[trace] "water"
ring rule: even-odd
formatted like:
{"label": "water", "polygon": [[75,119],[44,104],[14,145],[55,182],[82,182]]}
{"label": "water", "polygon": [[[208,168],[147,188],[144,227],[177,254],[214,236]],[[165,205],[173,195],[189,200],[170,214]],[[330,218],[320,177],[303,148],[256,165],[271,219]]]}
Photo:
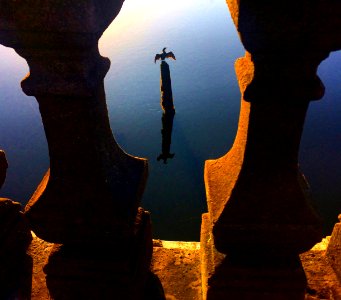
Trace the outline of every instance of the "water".
{"label": "water", "polygon": [[[206,211],[205,193],[203,179],[204,160],[223,156],[232,145],[237,128],[240,97],[234,70],[234,60],[245,54],[223,0],[173,0],[171,6],[164,1],[148,0],[144,1],[126,0],[121,12],[104,34],[100,41],[100,52],[111,59],[111,68],[105,79],[105,83],[110,121],[116,139],[123,149],[132,155],[149,158],[149,178],[141,204],[152,213],[154,237],[173,240],[199,240],[201,214]],[[6,151],[10,165],[6,183],[1,191],[1,195],[26,203],[48,167],[48,152],[37,104],[34,98],[25,96],[20,89],[19,82],[28,70],[26,63],[11,50],[1,46],[0,54],[3,59],[0,65],[0,73],[4,75],[0,80],[0,147]],[[327,93],[322,101],[311,104],[302,141],[300,163],[312,186],[317,208],[326,220],[326,232],[330,231],[338,212],[341,212],[341,190],[338,186],[341,180],[340,135],[341,121],[338,117],[341,107],[338,97],[340,93],[340,68],[341,52],[334,54],[320,66],[319,73],[327,88]],[[155,55],[164,47],[175,53],[177,61],[169,61],[172,77],[173,94],[176,113],[173,122],[171,152],[176,155],[165,164],[157,159],[161,152],[162,137],[161,132],[162,127],[159,84],[160,68],[153,61]]]}
{"label": "water", "polygon": [[325,96],[320,100],[312,103],[311,102],[305,124],[304,132],[301,143],[300,160],[301,167],[305,174],[311,186],[315,205],[324,221],[325,228],[325,232],[329,234],[337,220],[337,215],[341,213],[341,117],[341,51],[331,53],[329,58],[322,62],[318,70],[318,74],[322,80],[326,88]]}

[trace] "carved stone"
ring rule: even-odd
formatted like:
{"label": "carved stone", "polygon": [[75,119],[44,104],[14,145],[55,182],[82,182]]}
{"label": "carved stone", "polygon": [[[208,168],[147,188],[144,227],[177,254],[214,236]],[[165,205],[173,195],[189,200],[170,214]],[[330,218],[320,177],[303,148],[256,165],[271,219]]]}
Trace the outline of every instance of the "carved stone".
{"label": "carved stone", "polygon": [[[98,263],[98,269],[91,269],[91,263],[99,261],[102,248],[115,249],[124,254],[121,263],[129,268],[124,274],[129,274],[131,286],[124,286],[118,281],[113,281],[113,288],[118,294],[124,289],[135,293],[138,286],[142,288],[148,272],[151,254],[151,234],[149,214],[139,207],[147,176],[147,160],[126,154],[117,144],[111,131],[105,99],[103,79],[109,68],[111,62],[98,53],[98,39],[120,10],[124,0],[96,1],[92,0],[78,1],[7,1],[1,0],[0,5],[0,43],[13,48],[18,54],[26,59],[31,71],[22,82],[23,91],[28,95],[35,96],[38,101],[49,149],[50,167],[25,209],[25,214],[37,236],[47,241],[64,245],[54,252],[46,269],[50,284],[56,273],[62,285],[66,285],[69,279],[66,272],[62,277],[53,261],[58,260],[64,267],[70,262],[68,252],[60,249],[77,249],[80,256],[92,256],[82,270],[84,277],[81,281],[84,287],[91,278],[91,270],[101,278],[104,270],[109,269],[119,277],[120,269],[109,262]],[[58,291],[52,283],[50,291],[58,296]],[[76,254],[72,258],[73,264],[77,264],[78,258]]]}
{"label": "carved stone", "polygon": [[298,166],[298,150],[309,101],[321,98],[325,88],[316,74],[319,63],[328,56],[330,51],[341,48],[341,37],[335,34],[335,26],[340,24],[340,19],[330,7],[340,8],[340,4],[330,0],[329,6],[321,1],[287,1],[279,4],[267,1],[235,0],[227,1],[233,19],[247,52],[244,58],[237,60],[236,71],[242,95],[241,109],[237,136],[231,150],[220,159],[207,161],[205,165],[205,179],[208,207],[208,214],[203,216],[201,243],[203,251],[202,263],[204,299],[224,299],[228,297],[235,299],[304,299],[305,280],[303,271],[298,259],[298,254],[309,249],[322,238],[321,223],[309,204],[309,187]]}
{"label": "carved stone", "polygon": [[330,240],[327,250],[327,251],[326,255],[330,263],[338,277],[340,282],[341,282],[341,215],[339,215],[339,222],[335,224]]}
{"label": "carved stone", "polygon": [[12,47],[28,61],[30,72],[22,83],[22,88],[27,95],[35,96],[39,104],[49,149],[50,161],[50,169],[25,209],[26,213],[36,234],[47,241],[58,243],[74,243],[116,238],[126,239],[132,236],[134,229],[134,222],[147,175],[147,164],[146,160],[127,155],[115,142],[110,128],[105,99],[103,79],[110,66],[109,60],[100,56],[98,50],[98,40],[104,30],[116,16],[124,1],[107,1],[98,3],[88,0],[81,3],[70,1],[63,2],[47,1],[42,4],[34,4],[23,1],[18,2],[2,1],[1,17],[5,20],[6,32],[1,32],[0,41],[4,44]]}

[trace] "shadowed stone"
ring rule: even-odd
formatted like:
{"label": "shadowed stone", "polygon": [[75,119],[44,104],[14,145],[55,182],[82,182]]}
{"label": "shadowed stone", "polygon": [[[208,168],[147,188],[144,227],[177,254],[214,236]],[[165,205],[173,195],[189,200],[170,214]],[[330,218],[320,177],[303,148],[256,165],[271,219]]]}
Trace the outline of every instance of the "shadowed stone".
{"label": "shadowed stone", "polygon": [[[0,17],[2,24],[0,31],[0,43],[15,49],[18,54],[26,59],[31,71],[21,83],[23,91],[28,95],[35,96],[38,102],[49,149],[50,167],[36,191],[25,208],[25,213],[36,235],[49,242],[63,244],[55,249],[46,268],[49,290],[56,298],[73,297],[79,292],[79,287],[92,288],[90,295],[102,292],[100,285],[86,285],[97,276],[105,283],[111,282],[110,289],[123,299],[130,299],[122,296],[126,291],[135,295],[132,299],[139,299],[143,293],[139,293],[139,287],[143,287],[147,279],[151,255],[151,234],[149,214],[139,207],[147,176],[147,159],[134,157],[124,152],[116,142],[111,131],[106,104],[103,80],[110,66],[110,60],[99,55],[98,40],[103,32],[120,11],[123,0],[48,1],[36,2],[20,0],[20,1],[0,1]],[[86,289],[81,294],[86,298]]]}
{"label": "shadowed stone", "polygon": [[204,299],[271,299],[303,299],[306,282],[302,268],[298,260],[298,254],[308,250],[322,238],[321,222],[309,204],[310,196],[309,187],[298,166],[298,150],[309,101],[322,98],[325,88],[316,74],[318,65],[334,50],[341,48],[341,39],[335,29],[340,27],[340,20],[334,10],[340,9],[340,3],[336,1],[288,1],[280,3],[267,1],[236,0],[227,0],[231,14],[247,52],[245,57],[236,61],[236,71],[242,95],[241,110],[237,135],[232,149],[220,159],[205,161],[205,182],[207,195],[208,213],[203,219],[201,241],[203,252],[202,262]]}
{"label": "shadowed stone", "polygon": [[338,277],[340,282],[341,282],[341,213],[338,217],[339,219],[339,223],[336,223],[333,230],[327,250],[326,255],[330,263]]}
{"label": "shadowed stone", "polygon": [[52,250],[47,265],[43,268],[46,275],[46,282],[53,299],[125,299],[129,300],[142,299],[144,292],[144,285],[147,280],[150,262],[152,255],[152,245],[150,221],[149,213],[140,208],[135,223],[136,232],[133,239],[121,244],[119,240],[107,241],[101,243],[97,243],[73,245],[55,245]]}
{"label": "shadowed stone", "polygon": [[[31,71],[22,83],[24,93],[37,97],[49,148],[50,169],[27,205],[25,211],[35,233],[40,237],[48,241],[58,243],[76,243],[115,238],[128,239],[133,235],[135,218],[147,176],[147,160],[129,156],[118,146],[111,132],[105,100],[103,79],[110,66],[109,59],[101,57],[98,51],[98,40],[104,30],[117,15],[124,1],[105,1],[97,2],[88,0],[80,3],[73,1],[60,2],[50,1],[33,4],[26,1],[14,2],[1,2],[3,6],[0,15],[5,23],[0,39],[3,44],[14,47],[17,52],[26,59]],[[25,18],[21,15],[25,12]]]}

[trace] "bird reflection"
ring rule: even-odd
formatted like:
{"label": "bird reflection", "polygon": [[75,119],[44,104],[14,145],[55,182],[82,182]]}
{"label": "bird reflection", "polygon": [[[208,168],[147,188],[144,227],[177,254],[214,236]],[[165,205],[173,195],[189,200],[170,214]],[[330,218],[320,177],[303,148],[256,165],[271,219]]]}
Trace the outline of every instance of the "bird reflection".
{"label": "bird reflection", "polygon": [[175,155],[175,153],[170,153],[171,139],[173,125],[174,111],[172,112],[164,112],[162,116],[162,128],[161,132],[162,136],[162,152],[157,158],[158,161],[163,160],[164,164],[167,164],[167,159],[172,159]]}

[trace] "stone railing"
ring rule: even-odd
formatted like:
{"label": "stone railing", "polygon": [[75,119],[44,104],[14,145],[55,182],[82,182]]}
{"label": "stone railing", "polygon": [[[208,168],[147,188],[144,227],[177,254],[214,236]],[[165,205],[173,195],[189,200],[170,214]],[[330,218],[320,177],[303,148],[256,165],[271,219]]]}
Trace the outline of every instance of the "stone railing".
{"label": "stone railing", "polygon": [[[110,64],[109,60],[100,56],[98,49],[98,39],[120,10],[124,0],[89,1],[18,1],[0,0],[0,43],[13,49],[28,62],[30,72],[22,82],[23,91],[28,95],[35,96],[38,102],[49,148],[50,168],[26,207],[24,217],[15,204],[13,210],[40,238],[55,244],[45,267],[46,281],[51,297],[59,299],[142,299],[144,287],[149,280],[149,267],[152,254],[152,242],[149,213],[139,207],[147,176],[147,160],[127,155],[115,142],[108,119],[103,81]],[[278,3],[273,1],[227,0],[230,10],[247,53],[236,62],[236,71],[243,96],[238,131],[233,147],[223,158],[206,162],[205,171],[208,211],[203,217],[201,233],[201,267],[204,299],[304,299],[306,280],[297,254],[309,249],[321,239],[321,223],[309,204],[309,187],[298,167],[298,151],[306,112],[310,101],[323,97],[324,87],[316,73],[318,65],[333,51],[341,48],[340,19],[341,4],[337,1],[289,1]],[[22,225],[22,242],[19,248],[25,250],[30,239],[28,226]],[[339,257],[330,256],[339,272]]]}

